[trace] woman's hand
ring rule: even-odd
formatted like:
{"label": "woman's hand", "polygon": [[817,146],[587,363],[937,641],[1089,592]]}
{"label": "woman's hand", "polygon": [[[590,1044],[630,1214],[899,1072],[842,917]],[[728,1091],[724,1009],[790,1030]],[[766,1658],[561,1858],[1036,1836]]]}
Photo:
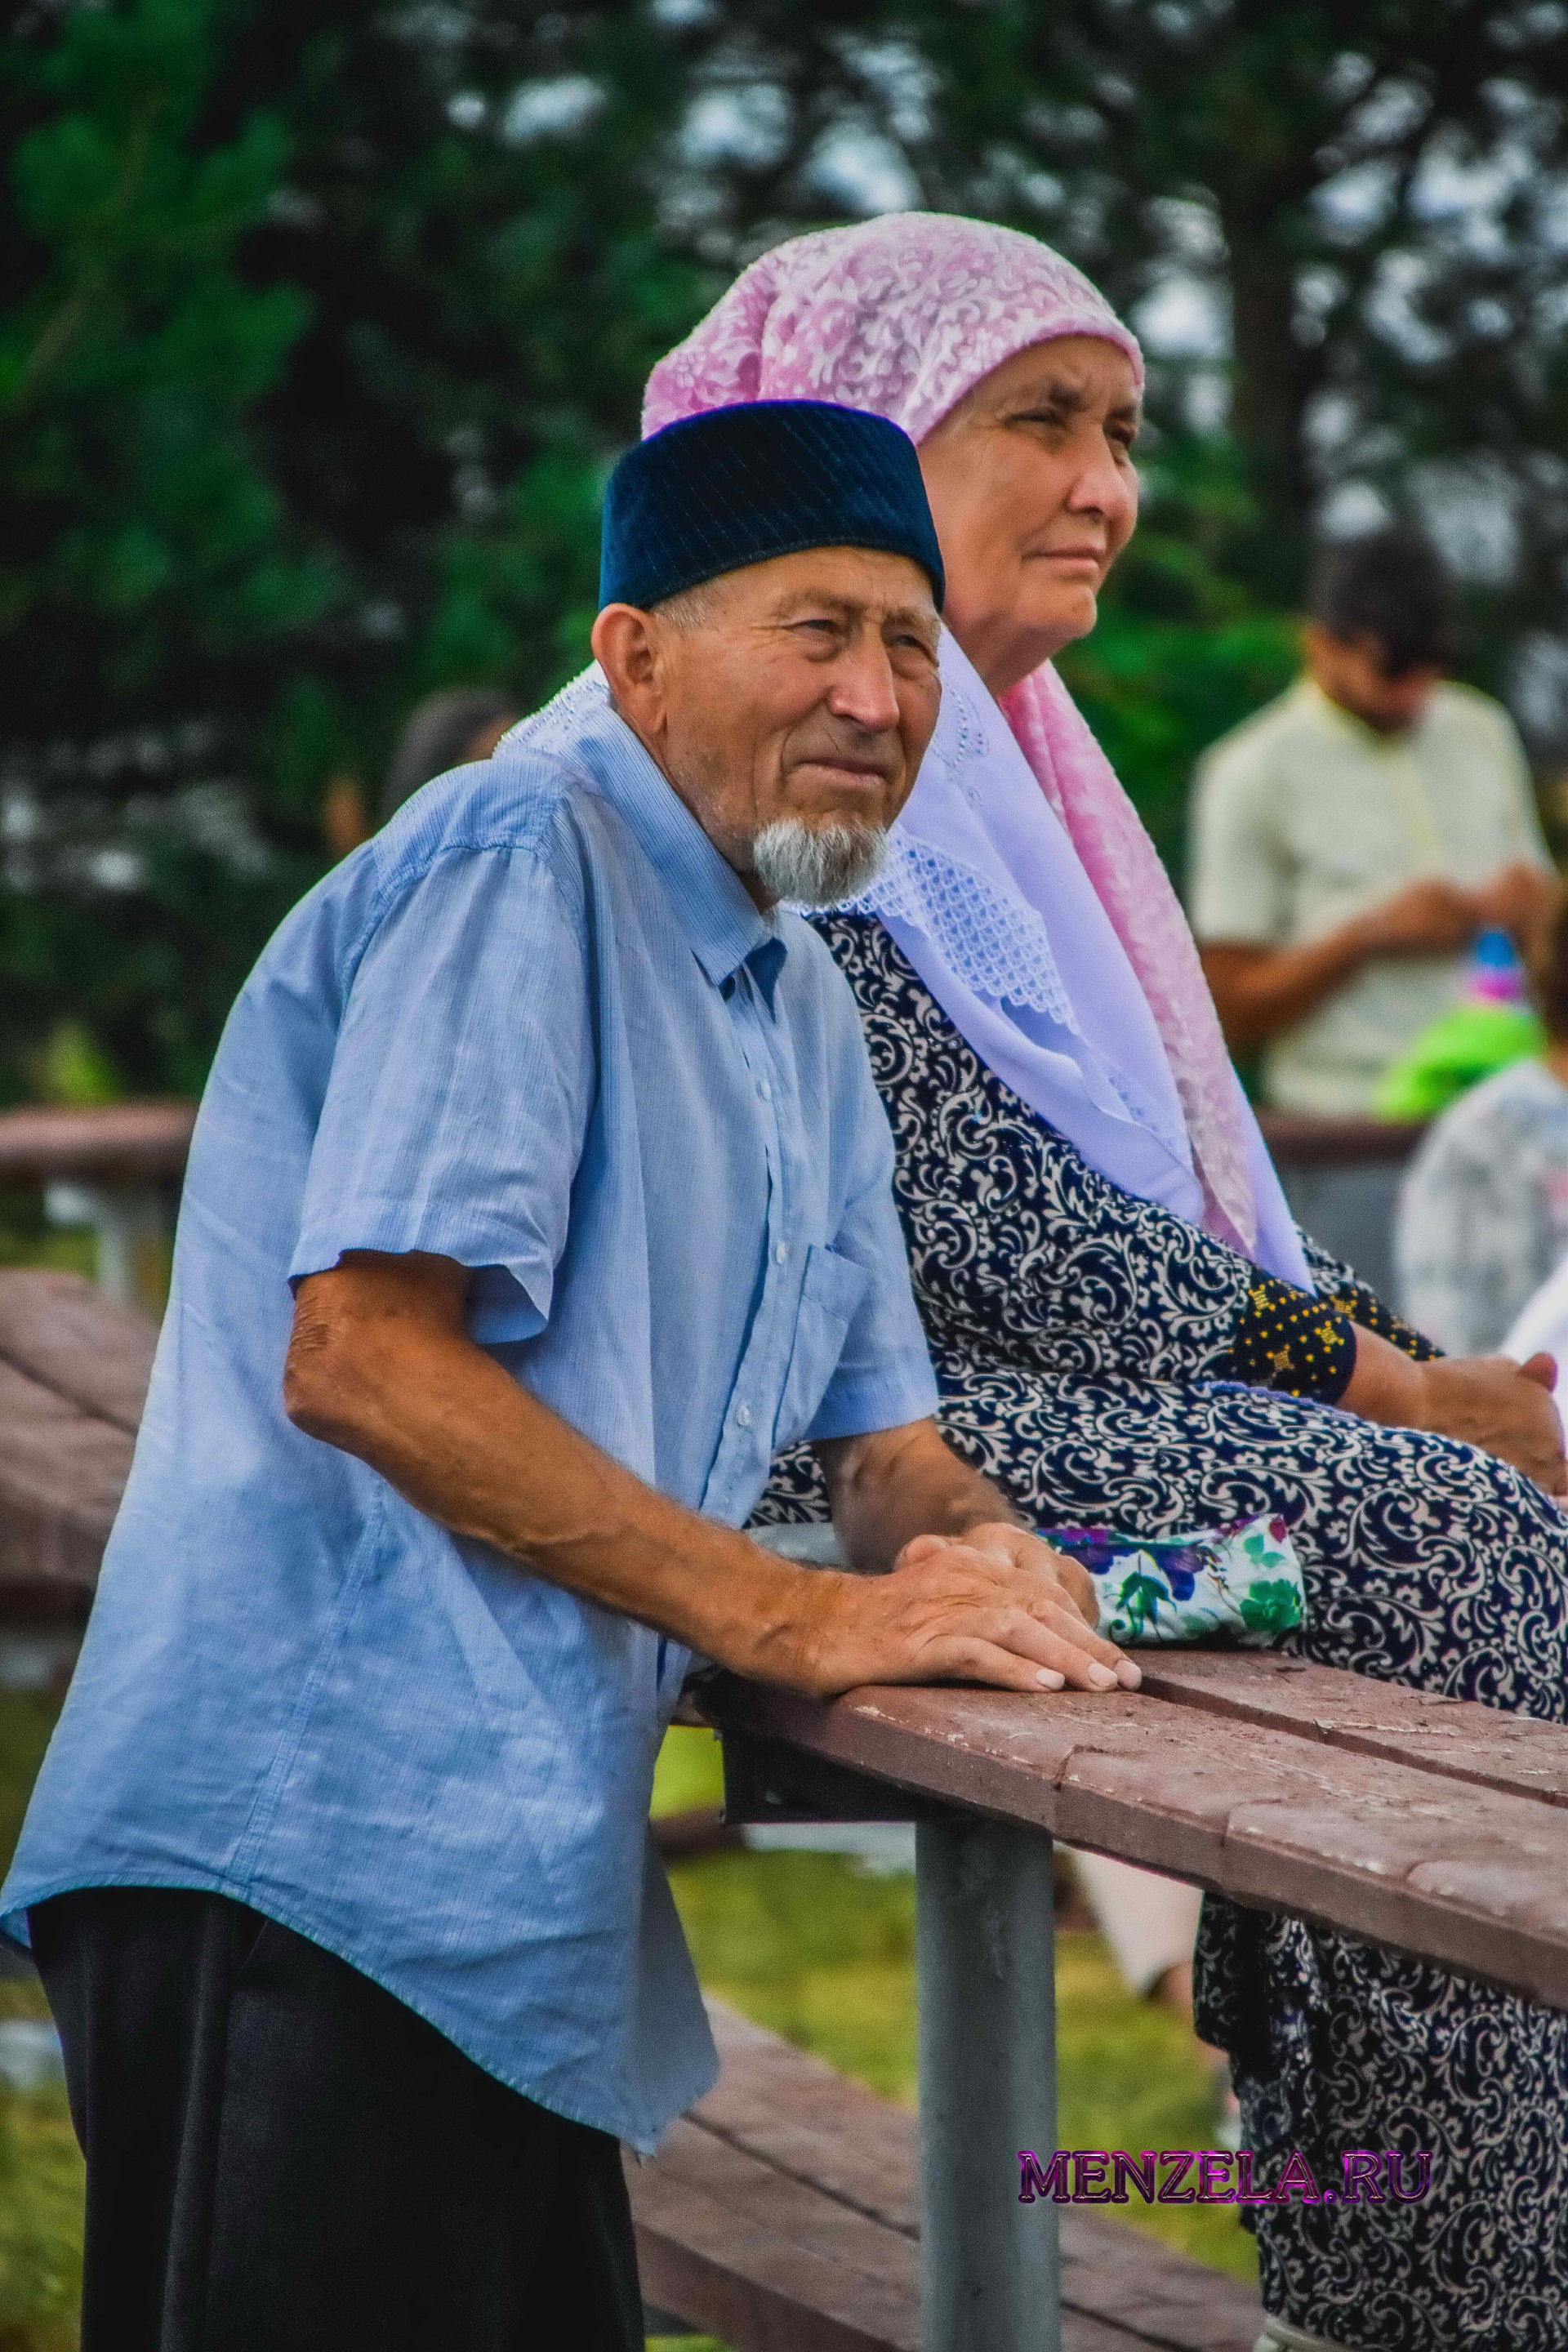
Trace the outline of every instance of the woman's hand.
{"label": "woman's hand", "polygon": [[1565,1460],[1563,1425],[1552,1396],[1556,1376],[1554,1359],[1542,1352],[1521,1365],[1505,1357],[1434,1360],[1418,1367],[1425,1377],[1427,1418],[1423,1425],[1440,1433],[1469,1442],[1513,1464],[1554,1496],[1568,1496],[1568,1464]]}
{"label": "woman's hand", "polygon": [[1341,1402],[1342,1407],[1382,1424],[1426,1430],[1471,1444],[1515,1465],[1553,1496],[1568,1496],[1568,1470],[1562,1423],[1552,1395],[1557,1370],[1552,1356],[1541,1353],[1521,1365],[1501,1356],[1469,1359],[1439,1358],[1418,1363],[1372,1333],[1357,1326],[1357,1365]]}

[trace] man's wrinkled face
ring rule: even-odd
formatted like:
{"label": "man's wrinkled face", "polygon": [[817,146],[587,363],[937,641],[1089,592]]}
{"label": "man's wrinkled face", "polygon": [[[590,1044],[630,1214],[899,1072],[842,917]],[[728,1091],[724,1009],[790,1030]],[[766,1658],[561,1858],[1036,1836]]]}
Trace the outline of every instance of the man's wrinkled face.
{"label": "man's wrinkled face", "polygon": [[905,557],[847,547],[786,555],[732,572],[647,614],[626,606],[607,606],[595,625],[594,646],[619,709],[720,850],[763,904],[783,896],[829,903],[864,885],[886,832],[910,793],[939,712],[939,621],[925,572]]}

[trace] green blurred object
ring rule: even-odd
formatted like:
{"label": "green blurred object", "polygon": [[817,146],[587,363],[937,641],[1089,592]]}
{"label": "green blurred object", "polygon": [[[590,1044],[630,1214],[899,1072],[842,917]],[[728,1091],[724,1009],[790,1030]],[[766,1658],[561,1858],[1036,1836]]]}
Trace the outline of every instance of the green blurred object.
{"label": "green blurred object", "polygon": [[675,1726],[667,1732],[657,1761],[650,1812],[654,1818],[721,1804],[724,1794],[721,1748],[715,1733],[696,1727]]}
{"label": "green blurred object", "polygon": [[80,2276],[83,2181],[81,2161],[71,2128],[63,2087],[22,2094],[0,2084],[0,2346],[4,2352],[76,2352]]}
{"label": "green blurred object", "polygon": [[0,1266],[44,1266],[80,1274],[89,1280],[95,1279],[97,1265],[96,1237],[89,1227],[57,1227],[45,1218],[42,1192],[0,1193]]}
{"label": "green blurred object", "polygon": [[[610,462],[636,434],[643,377],[745,262],[785,236],[902,203],[996,218],[1061,246],[1126,310],[1173,282],[1199,286],[1227,318],[1226,353],[1157,331],[1151,349],[1144,527],[1112,577],[1100,628],[1063,667],[1172,861],[1193,756],[1284,684],[1311,514],[1347,478],[1397,508],[1415,469],[1486,467],[1519,541],[1507,574],[1466,596],[1478,683],[1503,684],[1562,603],[1562,501],[1540,488],[1561,438],[1568,357],[1549,322],[1563,281],[1563,88],[1553,10],[1455,0],[1352,12],[1316,0],[1273,10],[919,0],[826,8],[659,0],[622,7],[261,5],[258,0],[121,0],[12,9],[1,58],[11,134],[0,211],[8,269],[0,327],[0,589],[7,767],[29,830],[7,835],[0,902],[0,1099],[27,1093],[30,1058],[56,1018],[84,1018],[132,1092],[196,1092],[236,987],[281,913],[327,863],[321,803],[333,776],[374,774],[413,702],[442,685],[503,685],[528,709],[583,661],[595,603],[597,498]],[[1507,199],[1507,232],[1463,243],[1416,164],[1458,142]],[[1361,165],[1346,113],[1393,89],[1414,112],[1392,139],[1386,203],[1332,201]],[[1419,368],[1363,297],[1391,253],[1426,286]],[[1340,423],[1328,442],[1313,427],[1330,379]],[[1521,329],[1498,340],[1499,302]]]}
{"label": "green blurred object", "polygon": [[1543,1053],[1549,1042],[1542,1024],[1526,1000],[1525,971],[1510,938],[1501,929],[1488,928],[1475,941],[1463,1000],[1439,1015],[1385,1075],[1373,1101],[1374,1115],[1387,1120],[1419,1121],[1434,1118],[1477,1083],[1524,1059]]}
{"label": "green blurred object", "polygon": [[84,1021],[68,1017],[56,1022],[49,1032],[38,1063],[38,1099],[47,1104],[68,1107],[97,1107],[122,1100],[125,1089],[110,1059]]}
{"label": "green blurred object", "polygon": [[[24,2092],[0,2080],[0,2352],[75,2352],[81,2257],[83,2174],[62,2085],[56,2084]],[[0,1876],[7,1867],[32,1783],[58,1710],[58,1698],[45,1690],[0,1688]],[[0,1978],[0,2022],[47,2016],[42,1990],[33,1978]]]}
{"label": "green blurred object", "polygon": [[1386,1074],[1374,1098],[1374,1116],[1392,1121],[1424,1121],[1436,1116],[1476,1084],[1517,1062],[1542,1053],[1549,1042],[1539,1018],[1526,1006],[1464,1004],[1438,1017],[1409,1053]]}

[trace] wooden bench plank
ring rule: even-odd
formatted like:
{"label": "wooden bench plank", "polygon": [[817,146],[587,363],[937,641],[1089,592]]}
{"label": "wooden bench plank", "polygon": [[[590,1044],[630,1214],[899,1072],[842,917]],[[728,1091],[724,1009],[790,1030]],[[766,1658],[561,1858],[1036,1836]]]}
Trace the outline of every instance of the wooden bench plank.
{"label": "wooden bench plank", "polygon": [[1285,1731],[1300,1738],[1561,1806],[1568,1806],[1568,1727],[1271,1654],[1162,1650],[1139,1653],[1147,1693],[1212,1715]]}
{"label": "wooden bench plank", "polygon": [[718,1727],[773,1738],[890,1783],[1215,1888],[1253,1905],[1286,1910],[1568,2009],[1568,1817],[1561,1808],[1247,1724],[1226,1721],[1142,1694],[1099,1697],[916,1687],[855,1691],[826,1706],[720,1676],[700,1696],[703,1715]]}
{"label": "wooden bench plank", "polygon": [[[746,2158],[689,2123],[678,2124],[654,2163],[626,2166],[643,2287],[649,2303],[720,2338],[735,2352],[919,2352],[918,2249],[910,2240],[858,2216],[847,2231],[844,2211],[828,2197]],[[1163,2352],[1186,2339],[1134,2332],[1079,2309],[1063,2310],[1062,2352]],[[1250,2352],[1259,2321],[1257,2305],[1247,2336],[1194,2338],[1202,2352]],[[889,2275],[877,2280],[861,2268],[861,2261]]]}
{"label": "wooden bench plank", "polygon": [[786,2173],[809,2181],[846,2205],[910,2238],[919,2232],[917,2130],[915,2116],[710,1998],[708,2011],[723,2068],[719,2082],[692,2112],[705,2128]]}
{"label": "wooden bench plank", "polygon": [[[627,2167],[644,2289],[650,2302],[717,2336],[741,2352],[918,2352],[919,2319],[915,2250],[903,2237],[848,2211],[830,2198],[740,2152],[689,2120],[676,2125],[654,2163]],[[900,2281],[871,2274],[890,2264],[902,2271]]]}
{"label": "wooden bench plank", "polygon": [[0,1358],[82,1410],[134,1437],[142,1411],[157,1337],[153,1319],[112,1300],[78,1274],[47,1269],[15,1269],[0,1274]]}
{"label": "wooden bench plank", "polygon": [[[911,2239],[848,2210],[830,2197],[745,2156],[689,2121],[676,2125],[657,2160],[627,2168],[642,2281],[648,2302],[721,2338],[735,2352],[919,2352],[918,2246]],[[1189,2272],[1202,2268],[1152,2244],[1146,2264],[1130,2263],[1121,2246],[1091,2274],[1064,2255],[1062,2352],[1251,2352],[1262,2315],[1256,2299],[1236,2283],[1205,2272],[1205,2294],[1187,2295],[1159,2278],[1162,2260]],[[1134,2314],[1131,2326],[1112,2315],[1125,2308]]]}
{"label": "wooden bench plank", "polygon": [[79,1613],[85,1609],[129,1469],[133,1442],[124,1431],[89,1414],[4,1361],[0,1361],[0,1613],[11,1618]]}
{"label": "wooden bench plank", "polygon": [[157,1338],[150,1319],[109,1299],[78,1275],[49,1270],[15,1269],[0,1273],[0,1615],[11,1620],[84,1616],[125,1483]]}
{"label": "wooden bench plank", "polygon": [[[916,2117],[711,1999],[708,2010],[723,2066],[719,2084],[693,2111],[691,2121],[738,2150],[912,2242],[918,2236],[918,2126]],[[1116,2344],[1126,2347],[1129,2336],[1180,2352],[1250,2352],[1263,2318],[1256,2292],[1109,2216],[1070,2206],[1059,2209],[1063,2309],[1114,2328]]]}

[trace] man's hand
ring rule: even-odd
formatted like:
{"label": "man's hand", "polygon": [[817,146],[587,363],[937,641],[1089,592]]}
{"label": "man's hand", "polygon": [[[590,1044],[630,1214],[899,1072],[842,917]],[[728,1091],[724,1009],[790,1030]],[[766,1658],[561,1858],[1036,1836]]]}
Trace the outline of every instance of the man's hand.
{"label": "man's hand", "polygon": [[1382,905],[1352,919],[1319,937],[1281,948],[1219,939],[1203,942],[1199,952],[1226,1039],[1234,1053],[1250,1053],[1309,1017],[1376,958],[1449,954],[1471,942],[1483,923],[1477,897],[1439,877],[1414,883]]}
{"label": "man's hand", "polygon": [[1356,927],[1366,956],[1416,957],[1453,954],[1469,946],[1485,921],[1479,894],[1436,877],[1414,882],[1363,917]]}
{"label": "man's hand", "polygon": [[1091,1580],[1081,1568],[1026,1530],[1005,1522],[977,1525],[962,1538],[919,1536],[904,1545],[889,1572],[870,1577],[818,1570],[812,1572],[811,1613],[793,1631],[792,1655],[759,1658],[749,1670],[823,1698],[865,1683],[963,1681],[1027,1692],[1071,1686],[1098,1693],[1140,1685],[1138,1665],[1091,1630],[1096,1612]]}
{"label": "man's hand", "polygon": [[1521,859],[1505,866],[1475,894],[1482,924],[1505,929],[1526,954],[1532,949],[1541,932],[1556,914],[1563,901],[1562,887],[1556,877]]}
{"label": "man's hand", "polygon": [[1521,1366],[1508,1358],[1438,1359],[1418,1363],[1376,1336],[1358,1328],[1356,1370],[1340,1402],[1342,1407],[1383,1424],[1425,1430],[1471,1444],[1513,1465],[1551,1495],[1568,1497],[1568,1463],[1564,1460],[1563,1429],[1552,1396],[1557,1370],[1551,1355],[1538,1354]]}

